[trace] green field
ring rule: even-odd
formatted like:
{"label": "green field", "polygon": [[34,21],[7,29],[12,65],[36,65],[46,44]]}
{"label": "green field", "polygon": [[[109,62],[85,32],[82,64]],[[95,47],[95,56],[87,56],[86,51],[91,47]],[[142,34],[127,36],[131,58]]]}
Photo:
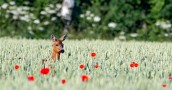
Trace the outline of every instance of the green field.
{"label": "green field", "polygon": [[[54,63],[50,58],[52,50],[52,44],[51,40],[36,40],[18,39],[0,38],[0,90],[172,90],[172,84],[168,77],[172,72],[172,43],[146,42],[137,42],[135,41],[123,42],[116,40],[112,41],[92,40],[68,40],[64,41],[65,53],[61,55],[61,60]],[[46,58],[53,67],[48,75],[41,75],[39,70],[43,67],[42,60]],[[137,62],[140,66],[137,68],[130,68],[130,62]],[[82,82],[81,76],[85,74],[89,76],[88,82]],[[28,75],[34,75],[35,79],[33,82],[27,80]],[[92,51],[96,52],[97,56],[93,59],[90,55]],[[85,64],[86,68],[82,70],[79,67],[80,64]],[[20,67],[19,70],[14,70],[14,67],[17,63]],[[93,67],[97,62],[100,67],[97,70]],[[67,82],[63,85],[60,81],[64,78]],[[166,88],[162,88],[162,84],[166,84],[167,86]],[[52,75],[56,75],[53,77]]]}

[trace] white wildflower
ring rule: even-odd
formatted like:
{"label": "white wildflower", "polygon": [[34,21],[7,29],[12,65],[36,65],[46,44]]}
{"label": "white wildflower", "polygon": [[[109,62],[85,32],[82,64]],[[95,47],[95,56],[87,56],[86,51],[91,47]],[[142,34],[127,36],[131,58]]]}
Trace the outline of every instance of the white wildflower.
{"label": "white wildflower", "polygon": [[94,22],[98,22],[102,19],[98,16],[96,16],[93,18]]}
{"label": "white wildflower", "polygon": [[112,22],[111,21],[108,25],[109,28],[114,28],[118,25],[116,23]]}
{"label": "white wildflower", "polygon": [[17,8],[17,6],[11,6],[10,5],[9,10],[13,10]]}
{"label": "white wildflower", "polygon": [[32,27],[30,26],[29,25],[27,29],[29,30],[32,30]]}
{"label": "white wildflower", "polygon": [[9,4],[11,5],[15,5],[15,2],[14,1],[10,1]]}
{"label": "white wildflower", "polygon": [[45,11],[49,11],[51,9],[49,7],[45,7],[44,9]]}
{"label": "white wildflower", "polygon": [[90,34],[94,34],[94,31],[89,31]]}
{"label": "white wildflower", "polygon": [[166,30],[171,28],[171,24],[169,23],[163,23],[161,26],[161,28]]}
{"label": "white wildflower", "polygon": [[18,16],[14,15],[13,18],[13,20],[17,20],[18,18]]}
{"label": "white wildflower", "polygon": [[50,10],[46,12],[50,13],[48,14],[53,14],[57,12],[54,10]]}
{"label": "white wildflower", "polygon": [[63,6],[60,4],[56,4],[56,8],[59,9]]}
{"label": "white wildflower", "polygon": [[34,32],[31,30],[29,30],[29,33],[32,35],[34,35]]}
{"label": "white wildflower", "polygon": [[126,40],[126,37],[122,35],[118,37],[120,40]]}
{"label": "white wildflower", "polygon": [[160,26],[161,24],[160,20],[159,22],[158,20],[156,23],[156,26]]}
{"label": "white wildflower", "polygon": [[91,19],[92,18],[88,16],[86,19],[90,21]]}
{"label": "white wildflower", "polygon": [[92,13],[89,15],[92,17],[96,16]]}
{"label": "white wildflower", "polygon": [[170,35],[167,33],[165,33],[164,36],[167,37]]}
{"label": "white wildflower", "polygon": [[54,5],[53,4],[49,4],[50,9],[51,8],[54,8]]}
{"label": "white wildflower", "polygon": [[16,9],[18,13],[19,13],[23,12],[22,7],[19,7]]}
{"label": "white wildflower", "polygon": [[91,13],[88,9],[86,12],[86,16],[90,16]]}
{"label": "white wildflower", "polygon": [[157,26],[163,29],[167,30],[171,28],[172,26],[170,22],[168,21],[158,21],[154,24]]}
{"label": "white wildflower", "polygon": [[23,8],[23,10],[27,10],[26,11],[30,9],[31,8],[25,6],[21,8]]}
{"label": "white wildflower", "polygon": [[29,15],[31,19],[35,19],[36,18],[33,13],[30,13]]}
{"label": "white wildflower", "polygon": [[42,27],[38,27],[38,30],[43,31],[45,29]]}
{"label": "white wildflower", "polygon": [[130,36],[134,38],[139,36],[138,35],[137,33],[136,33],[131,33]]}
{"label": "white wildflower", "polygon": [[19,15],[19,12],[16,10],[12,10],[8,12],[12,14],[14,15],[17,16]]}
{"label": "white wildflower", "polygon": [[25,16],[21,16],[20,19],[20,20],[28,22],[30,21],[30,19],[29,15],[23,15]]}
{"label": "white wildflower", "polygon": [[83,18],[84,18],[84,14],[81,14],[80,17]]}
{"label": "white wildflower", "polygon": [[4,4],[3,3],[1,7],[3,8],[1,9],[7,9],[8,5],[9,4],[5,3]]}
{"label": "white wildflower", "polygon": [[15,10],[12,10],[8,12],[10,13],[17,16],[18,14],[19,13]]}
{"label": "white wildflower", "polygon": [[121,30],[120,35],[124,35],[125,33],[126,32],[122,31]]}
{"label": "white wildflower", "polygon": [[52,16],[51,21],[54,21],[58,18],[54,17],[53,17]]}
{"label": "white wildflower", "polygon": [[9,18],[9,15],[7,14],[6,13],[5,18]]}
{"label": "white wildflower", "polygon": [[21,19],[19,20],[25,21],[25,17],[23,16],[19,17]]}
{"label": "white wildflower", "polygon": [[41,21],[37,19],[35,20],[34,21],[35,24],[39,24],[40,22]]}
{"label": "white wildflower", "polygon": [[44,24],[44,25],[48,25],[49,23],[49,21],[45,21]]}
{"label": "white wildflower", "polygon": [[92,27],[96,27],[96,25],[94,24],[92,24]]}
{"label": "white wildflower", "polygon": [[22,11],[18,13],[22,15],[28,14],[27,13],[27,12],[22,10]]}
{"label": "white wildflower", "polygon": [[41,15],[45,15],[48,14],[44,11],[41,11],[40,13]]}
{"label": "white wildflower", "polygon": [[10,10],[6,10],[7,13],[10,13]]}

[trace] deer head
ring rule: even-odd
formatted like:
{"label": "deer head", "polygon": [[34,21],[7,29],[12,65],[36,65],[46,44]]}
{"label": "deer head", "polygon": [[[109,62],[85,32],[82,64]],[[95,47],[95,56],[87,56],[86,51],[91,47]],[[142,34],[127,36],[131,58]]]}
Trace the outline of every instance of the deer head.
{"label": "deer head", "polygon": [[64,44],[62,43],[65,39],[67,35],[68,34],[64,35],[61,37],[59,38],[61,39],[55,39],[57,38],[53,35],[51,35],[51,38],[53,42],[53,47],[52,58],[55,62],[57,56],[59,61],[60,59],[60,54],[63,53],[64,53],[64,47],[63,49]]}

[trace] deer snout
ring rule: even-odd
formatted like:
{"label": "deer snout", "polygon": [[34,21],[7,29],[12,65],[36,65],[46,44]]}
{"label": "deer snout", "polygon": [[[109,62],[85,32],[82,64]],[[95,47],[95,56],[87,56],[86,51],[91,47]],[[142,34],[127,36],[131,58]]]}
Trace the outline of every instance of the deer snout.
{"label": "deer snout", "polygon": [[60,53],[64,53],[64,49],[63,48],[60,52]]}

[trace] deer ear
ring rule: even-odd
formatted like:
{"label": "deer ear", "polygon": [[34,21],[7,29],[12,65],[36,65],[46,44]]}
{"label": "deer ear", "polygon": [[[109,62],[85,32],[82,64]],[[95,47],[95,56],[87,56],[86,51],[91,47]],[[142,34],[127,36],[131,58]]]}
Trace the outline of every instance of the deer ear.
{"label": "deer ear", "polygon": [[59,40],[62,41],[64,41],[66,39],[67,35],[66,33],[65,35],[61,36]]}
{"label": "deer ear", "polygon": [[55,41],[56,38],[52,33],[51,37],[52,41]]}

